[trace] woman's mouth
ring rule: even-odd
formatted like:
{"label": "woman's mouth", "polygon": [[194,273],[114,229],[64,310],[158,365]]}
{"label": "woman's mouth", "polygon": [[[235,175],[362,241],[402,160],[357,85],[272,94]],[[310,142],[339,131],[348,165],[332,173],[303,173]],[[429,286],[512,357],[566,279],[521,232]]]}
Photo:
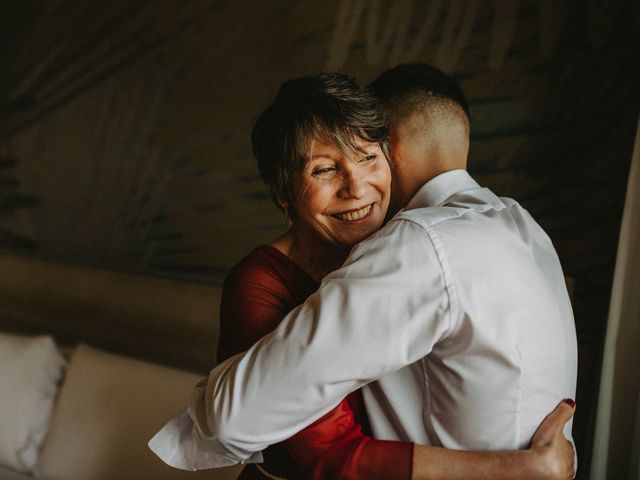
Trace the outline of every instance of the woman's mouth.
{"label": "woman's mouth", "polygon": [[374,204],[370,204],[360,209],[342,213],[333,214],[334,217],[344,221],[355,221],[360,220],[366,217],[370,212]]}

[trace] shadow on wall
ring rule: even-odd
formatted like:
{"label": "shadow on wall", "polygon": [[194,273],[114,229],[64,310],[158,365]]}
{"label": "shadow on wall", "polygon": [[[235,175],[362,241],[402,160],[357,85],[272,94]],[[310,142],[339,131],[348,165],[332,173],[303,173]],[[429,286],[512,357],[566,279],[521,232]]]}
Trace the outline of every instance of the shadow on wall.
{"label": "shadow on wall", "polygon": [[9,247],[20,250],[33,250],[36,246],[33,240],[22,234],[12,229],[12,225],[15,221],[25,209],[29,209],[38,204],[38,198],[34,195],[25,194],[20,192],[20,182],[16,176],[15,171],[18,161],[16,158],[8,156],[0,156],[0,246]]}

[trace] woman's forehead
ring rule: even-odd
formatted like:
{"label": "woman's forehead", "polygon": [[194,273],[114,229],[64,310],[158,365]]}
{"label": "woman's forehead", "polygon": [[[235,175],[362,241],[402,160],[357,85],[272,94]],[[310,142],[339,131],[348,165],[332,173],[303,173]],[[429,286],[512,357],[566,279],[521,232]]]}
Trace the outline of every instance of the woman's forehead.
{"label": "woman's forehead", "polygon": [[309,160],[319,156],[325,156],[328,154],[344,154],[351,155],[361,153],[366,149],[378,145],[376,142],[371,142],[363,139],[359,136],[354,134],[348,135],[332,135],[323,131],[323,133],[314,135],[307,135],[306,142],[306,153],[305,157]]}

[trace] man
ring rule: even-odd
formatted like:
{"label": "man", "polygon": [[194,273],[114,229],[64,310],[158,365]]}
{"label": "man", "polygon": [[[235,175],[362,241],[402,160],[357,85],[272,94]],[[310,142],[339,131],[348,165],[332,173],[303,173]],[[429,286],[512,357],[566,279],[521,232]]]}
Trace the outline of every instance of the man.
{"label": "man", "polygon": [[[401,440],[465,450],[525,449],[543,418],[563,398],[574,398],[577,351],[573,319],[560,265],[550,240],[521,206],[479,187],[465,171],[469,144],[469,121],[466,102],[460,88],[448,76],[427,65],[399,66],[381,75],[371,86],[389,111],[391,152],[394,169],[393,201],[396,208],[406,206],[381,230],[354,248],[344,267],[326,277],[317,293],[283,320],[279,327],[244,354],[225,361],[210,373],[207,385],[195,391],[189,419],[180,435],[187,439],[193,435],[208,449],[186,463],[203,467],[258,460],[258,452],[268,445],[286,439],[328,411],[349,392],[361,387],[375,438]],[[564,432],[570,437],[570,422]]]}

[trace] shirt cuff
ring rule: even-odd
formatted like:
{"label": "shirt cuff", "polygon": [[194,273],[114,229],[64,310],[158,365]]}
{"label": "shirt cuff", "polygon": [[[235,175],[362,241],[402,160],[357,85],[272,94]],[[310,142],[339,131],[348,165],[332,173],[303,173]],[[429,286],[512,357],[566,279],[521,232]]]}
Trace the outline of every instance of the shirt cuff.
{"label": "shirt cuff", "polygon": [[204,449],[194,434],[193,422],[187,410],[184,412],[171,420],[148,442],[149,448],[162,460],[167,464],[175,468],[193,471],[212,468],[218,468],[243,463],[259,463],[263,461],[262,452],[257,452],[243,462],[230,454],[223,454]]}

